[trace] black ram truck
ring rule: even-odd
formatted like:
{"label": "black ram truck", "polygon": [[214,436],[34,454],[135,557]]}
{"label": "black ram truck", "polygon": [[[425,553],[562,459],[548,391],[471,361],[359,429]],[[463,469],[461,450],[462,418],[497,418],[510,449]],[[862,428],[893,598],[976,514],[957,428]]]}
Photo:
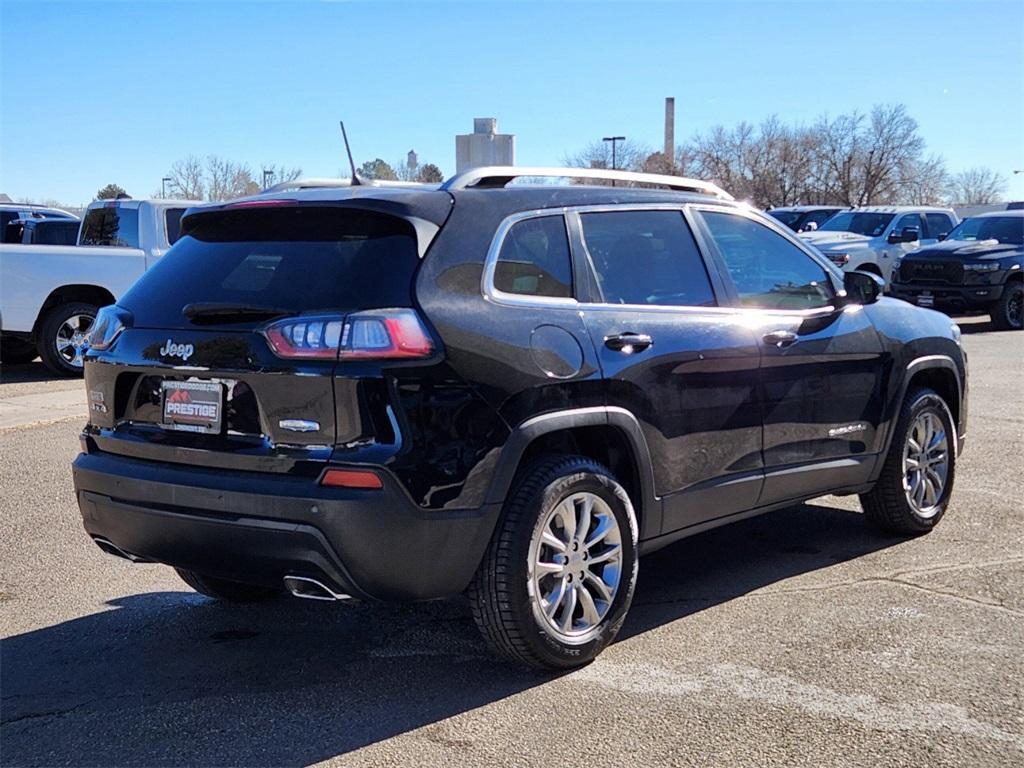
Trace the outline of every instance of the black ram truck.
{"label": "black ram truck", "polygon": [[901,260],[893,273],[890,295],[924,307],[933,307],[948,313],[978,311],[988,311],[996,328],[1004,330],[1019,330],[1023,328],[1024,281],[1024,209],[989,213],[966,219],[957,226],[944,241],[910,253]]}

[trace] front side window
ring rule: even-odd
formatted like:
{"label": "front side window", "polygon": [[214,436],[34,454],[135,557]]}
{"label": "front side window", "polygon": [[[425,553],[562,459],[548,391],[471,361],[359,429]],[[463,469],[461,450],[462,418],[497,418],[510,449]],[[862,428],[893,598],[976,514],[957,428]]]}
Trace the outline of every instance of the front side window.
{"label": "front side window", "polygon": [[906,214],[899,219],[892,231],[901,234],[904,228],[913,228],[918,230],[919,236],[924,237],[923,229],[921,225],[920,214]]}
{"label": "front side window", "polygon": [[827,271],[791,242],[757,221],[737,214],[701,211],[702,216],[735,284],[742,305],[755,308],[797,310],[826,306],[834,296]]}
{"label": "front side window", "polygon": [[504,293],[538,297],[569,298],[573,296],[571,260],[564,218],[561,214],[527,219],[516,223],[510,228],[503,241],[494,272],[494,288]]}
{"label": "front side window", "polygon": [[930,238],[938,238],[939,235],[944,234],[948,235],[953,230],[953,224],[948,215],[940,213],[927,213],[925,215],[928,231],[927,236]]}
{"label": "front side window", "polygon": [[841,231],[873,237],[878,237],[882,235],[893,218],[894,214],[861,212],[840,212],[829,218],[825,223],[820,226],[818,231]]}
{"label": "front side window", "polygon": [[614,304],[688,306],[714,306],[716,301],[702,257],[682,213],[678,211],[617,211],[581,214],[584,238],[604,301]]}

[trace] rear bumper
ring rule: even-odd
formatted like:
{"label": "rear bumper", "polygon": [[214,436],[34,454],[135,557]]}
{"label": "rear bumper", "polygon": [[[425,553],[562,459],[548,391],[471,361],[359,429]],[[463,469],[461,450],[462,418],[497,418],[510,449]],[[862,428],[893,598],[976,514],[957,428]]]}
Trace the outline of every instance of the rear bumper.
{"label": "rear bumper", "polygon": [[143,560],[168,564],[215,576],[277,587],[287,575],[318,579],[335,592],[362,599],[423,600],[459,594],[468,584],[490,539],[499,510],[495,504],[476,510],[435,512],[419,509],[385,471],[383,490],[324,489],[309,478],[203,468],[135,459],[93,451],[80,454],[73,464],[74,483],[86,533],[107,540],[121,550]]}
{"label": "rear bumper", "polygon": [[1003,285],[977,285],[971,286],[929,285],[892,283],[890,287],[890,296],[901,299],[913,304],[921,305],[921,294],[931,294],[933,302],[932,306],[937,309],[950,311],[979,310],[984,309],[1002,297]]}

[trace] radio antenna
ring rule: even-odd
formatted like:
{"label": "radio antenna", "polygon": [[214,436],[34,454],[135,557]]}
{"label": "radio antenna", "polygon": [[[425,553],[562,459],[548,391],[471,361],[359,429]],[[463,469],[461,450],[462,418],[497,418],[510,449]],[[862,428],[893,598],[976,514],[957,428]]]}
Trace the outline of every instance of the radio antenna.
{"label": "radio antenna", "polygon": [[352,175],[351,182],[351,186],[358,186],[363,184],[359,177],[358,177],[346,131],[345,126],[343,121],[339,121],[347,154],[351,169]]}

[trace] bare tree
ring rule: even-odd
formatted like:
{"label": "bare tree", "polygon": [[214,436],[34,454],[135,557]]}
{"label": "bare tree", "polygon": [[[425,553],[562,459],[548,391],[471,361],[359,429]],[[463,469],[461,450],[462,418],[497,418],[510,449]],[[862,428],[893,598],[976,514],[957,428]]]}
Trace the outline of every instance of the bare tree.
{"label": "bare tree", "polygon": [[952,202],[964,205],[986,205],[1000,202],[1007,188],[1007,181],[1005,177],[993,170],[985,167],[972,167],[956,174],[951,179],[949,187],[949,196]]}
{"label": "bare tree", "polygon": [[260,168],[260,175],[256,180],[262,189],[265,181],[269,185],[292,181],[298,178],[302,175],[302,169],[297,167],[288,168],[274,164],[263,163]]}
{"label": "bare tree", "polygon": [[[567,167],[586,168],[613,168],[613,156],[611,142],[593,141],[578,152],[564,155],[563,161]],[[615,169],[641,171],[644,167],[647,160],[652,154],[650,149],[646,144],[627,139],[616,143],[614,165]]]}
{"label": "bare tree", "polygon": [[900,201],[914,205],[932,205],[944,203],[946,199],[950,178],[945,166],[944,158],[935,154],[901,169],[901,176],[903,180],[903,190],[900,196]]}
{"label": "bare tree", "polygon": [[211,154],[207,160],[206,172],[208,199],[212,201],[221,201],[258,193],[260,189],[259,185],[252,177],[252,172],[247,165],[231,161]]}
{"label": "bare tree", "polygon": [[206,187],[202,162],[196,155],[189,155],[184,158],[173,163],[167,175],[171,180],[169,184],[169,192],[171,197],[193,200],[201,200],[205,198]]}

